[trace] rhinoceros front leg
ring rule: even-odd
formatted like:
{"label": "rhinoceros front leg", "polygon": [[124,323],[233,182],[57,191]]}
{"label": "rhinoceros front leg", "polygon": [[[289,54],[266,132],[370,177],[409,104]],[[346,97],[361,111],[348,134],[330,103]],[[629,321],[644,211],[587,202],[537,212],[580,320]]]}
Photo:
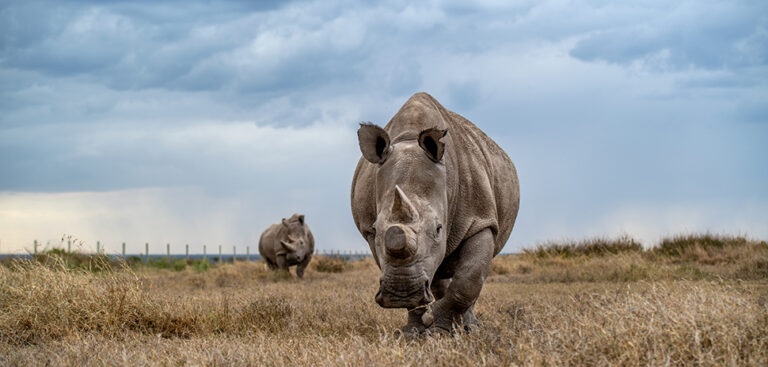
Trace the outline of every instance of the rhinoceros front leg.
{"label": "rhinoceros front leg", "polygon": [[269,270],[276,270],[277,268],[277,264],[271,260],[267,258],[264,258],[265,261],[267,265]]}
{"label": "rhinoceros front leg", "polygon": [[286,260],[286,256],[284,254],[282,255],[277,255],[276,258],[277,267],[278,271],[284,272],[288,272],[289,270],[289,266]]}
{"label": "rhinoceros front leg", "polygon": [[408,315],[407,324],[399,329],[400,331],[406,339],[409,339],[419,335],[425,331],[429,325],[425,325],[423,322],[423,316],[427,309],[421,306],[420,308],[408,309]]}
{"label": "rhinoceros front leg", "polygon": [[301,263],[297,264],[296,273],[299,278],[303,278],[303,277],[305,270],[308,266],[311,261],[311,255],[308,255]]}
{"label": "rhinoceros front leg", "polygon": [[[400,330],[407,338],[415,336],[424,332],[432,325],[433,321],[432,314],[427,313],[427,307],[420,307],[408,310],[408,315],[407,324],[400,329]],[[433,279],[432,283],[430,288],[434,297],[438,300],[444,297],[447,292],[451,279]]]}
{"label": "rhinoceros front leg", "polygon": [[489,271],[494,249],[494,237],[490,229],[485,229],[465,241],[459,248],[458,264],[454,272],[453,277],[444,296],[436,302],[432,308],[433,312],[434,322],[431,328],[437,331],[454,331],[454,325],[463,325],[467,327],[478,322],[472,311],[475,302],[479,295],[485,280]]}

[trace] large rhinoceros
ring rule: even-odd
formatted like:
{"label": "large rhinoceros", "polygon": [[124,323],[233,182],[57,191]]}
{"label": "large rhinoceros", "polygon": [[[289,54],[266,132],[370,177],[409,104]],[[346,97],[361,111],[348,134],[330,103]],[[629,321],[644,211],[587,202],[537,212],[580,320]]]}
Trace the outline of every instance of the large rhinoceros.
{"label": "large rhinoceros", "polygon": [[492,259],[504,246],[512,230],[519,207],[519,185],[515,167],[507,154],[475,125],[458,114],[447,110],[428,93],[417,93],[410,98],[384,128],[368,123],[362,123],[357,133],[362,156],[357,165],[351,188],[351,207],[356,226],[368,243],[376,262],[381,269],[380,288],[374,299],[381,307],[409,309],[407,323],[401,330],[409,335],[427,330],[452,332],[458,324],[468,329],[478,322],[472,310],[489,271]]}
{"label": "large rhinoceros", "polygon": [[261,236],[259,244],[259,251],[261,255],[265,260],[270,269],[277,270],[288,271],[290,266],[296,265],[296,272],[299,278],[303,278],[304,271],[310,262],[314,251],[314,238],[309,228],[305,222],[304,215],[297,214],[293,214],[289,219],[283,218],[280,223],[272,224]]}

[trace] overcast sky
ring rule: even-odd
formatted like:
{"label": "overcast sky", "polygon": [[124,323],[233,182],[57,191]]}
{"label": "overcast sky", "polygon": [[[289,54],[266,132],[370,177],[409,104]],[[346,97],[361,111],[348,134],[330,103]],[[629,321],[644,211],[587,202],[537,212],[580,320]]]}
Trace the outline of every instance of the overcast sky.
{"label": "overcast sky", "polygon": [[259,235],[268,225],[296,212],[305,214],[320,249],[367,250],[353,223],[348,203],[352,175],[360,155],[355,132],[361,120],[384,125],[413,93],[426,90],[447,107],[474,122],[499,144],[515,162],[522,186],[519,217],[505,251],[512,252],[547,240],[627,233],[651,245],[665,235],[705,231],[768,238],[768,3],[764,1],[551,1],[409,2],[379,4],[332,0],[285,2],[167,1],[10,1],[0,3],[0,253],[30,250],[34,239],[54,245],[65,234],[84,241],[83,249],[93,249],[98,239],[115,253],[123,240],[137,254],[147,241],[158,254],[168,242],[180,253],[187,242],[195,253],[205,244],[256,248]]}

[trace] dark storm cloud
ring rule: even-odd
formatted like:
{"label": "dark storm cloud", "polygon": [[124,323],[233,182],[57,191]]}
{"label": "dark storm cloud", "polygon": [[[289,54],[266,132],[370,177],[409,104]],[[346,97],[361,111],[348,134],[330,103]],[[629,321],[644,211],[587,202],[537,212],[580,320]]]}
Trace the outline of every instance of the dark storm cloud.
{"label": "dark storm cloud", "polygon": [[706,2],[668,2],[646,14],[638,11],[637,18],[623,25],[599,30],[579,41],[570,54],[575,57],[587,61],[599,60],[623,64],[638,61],[648,61],[653,66],[679,69],[694,68],[716,69],[723,68],[738,68],[754,66],[766,66],[768,62],[768,17],[768,3],[759,1],[745,2]]}
{"label": "dark storm cloud", "polygon": [[[229,215],[239,217],[237,235],[245,232],[252,214],[266,222],[276,212],[300,210],[322,217],[320,235],[357,238],[348,227],[348,183],[359,154],[353,132],[361,119],[384,125],[411,94],[425,89],[448,107],[475,122],[512,155],[521,177],[524,209],[516,232],[527,242],[584,228],[601,228],[599,223],[630,202],[651,202],[765,199],[768,182],[765,161],[768,35],[765,2],[561,1],[393,3],[381,4],[338,1],[266,2],[135,2],[3,2],[0,13],[0,191],[48,192],[157,190],[169,196],[167,213],[187,211],[184,202],[207,196],[199,207],[219,205],[218,212],[230,211],[227,200],[244,203]],[[203,218],[203,213],[184,213],[184,218]],[[167,192],[192,187],[182,195]]]}
{"label": "dark storm cloud", "polygon": [[6,7],[0,14],[0,31],[3,35],[1,64],[8,68],[35,71],[54,77],[80,76],[97,83],[103,83],[115,89],[136,89],[160,87],[175,88],[174,81],[191,71],[193,67],[208,57],[241,45],[258,32],[262,16],[289,2],[219,2],[215,4],[178,1],[160,4],[152,2],[31,2]]}

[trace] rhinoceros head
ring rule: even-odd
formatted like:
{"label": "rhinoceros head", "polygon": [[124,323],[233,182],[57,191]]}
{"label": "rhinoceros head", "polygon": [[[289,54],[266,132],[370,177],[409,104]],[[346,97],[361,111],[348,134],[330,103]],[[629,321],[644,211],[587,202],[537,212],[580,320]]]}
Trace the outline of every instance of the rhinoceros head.
{"label": "rhinoceros head", "polygon": [[294,214],[293,216],[287,219],[282,219],[282,225],[284,228],[285,237],[280,242],[282,249],[281,253],[284,253],[286,257],[286,262],[290,265],[294,265],[299,263],[304,260],[310,251],[306,235],[306,230],[304,224],[304,215]]}
{"label": "rhinoceros head", "polygon": [[441,140],[448,131],[436,128],[424,129],[417,137],[401,139],[392,144],[388,133],[380,127],[370,124],[363,124],[358,132],[360,147],[365,159],[376,165],[376,218],[371,231],[375,233],[374,248],[377,260],[382,272],[379,291],[376,296],[377,303],[385,308],[411,308],[430,303],[433,299],[429,290],[430,283],[445,254],[447,237],[443,227],[445,223],[447,206],[446,173],[443,163],[444,144]]}

